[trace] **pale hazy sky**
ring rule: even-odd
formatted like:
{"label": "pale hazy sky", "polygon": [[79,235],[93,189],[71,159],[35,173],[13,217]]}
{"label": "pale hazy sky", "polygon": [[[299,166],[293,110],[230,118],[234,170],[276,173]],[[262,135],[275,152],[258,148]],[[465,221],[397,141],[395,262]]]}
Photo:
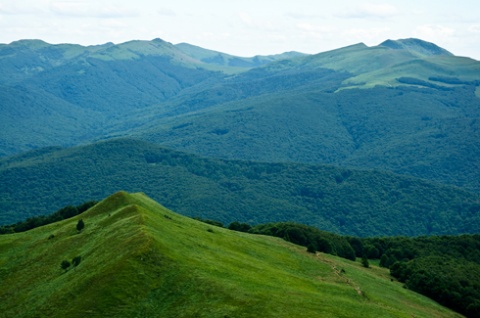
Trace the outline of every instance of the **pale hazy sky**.
{"label": "pale hazy sky", "polygon": [[470,57],[480,60],[480,0],[429,0],[377,1],[331,0],[327,1],[311,0],[172,0],[168,1],[148,0],[0,0],[0,43],[8,43],[21,39],[41,39],[50,43],[75,43],[84,45],[101,44],[108,42],[119,43],[137,39],[148,40],[159,38],[175,44],[185,42],[210,49],[241,56],[265,55],[293,51],[308,53],[317,53],[361,42],[370,46],[378,44],[387,39],[397,39],[414,37],[433,42],[457,55]]}

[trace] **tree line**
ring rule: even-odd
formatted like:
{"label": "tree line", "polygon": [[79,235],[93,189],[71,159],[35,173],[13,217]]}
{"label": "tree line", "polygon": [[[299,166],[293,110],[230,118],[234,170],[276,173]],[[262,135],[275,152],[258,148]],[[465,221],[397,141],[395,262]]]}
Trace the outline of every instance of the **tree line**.
{"label": "tree line", "polygon": [[51,214],[31,217],[23,221],[20,221],[14,224],[0,226],[0,234],[9,234],[13,233],[24,232],[41,226],[53,223],[76,216],[84,212],[95,205],[98,201],[88,201],[77,206],[72,206],[70,205],[62,208]]}

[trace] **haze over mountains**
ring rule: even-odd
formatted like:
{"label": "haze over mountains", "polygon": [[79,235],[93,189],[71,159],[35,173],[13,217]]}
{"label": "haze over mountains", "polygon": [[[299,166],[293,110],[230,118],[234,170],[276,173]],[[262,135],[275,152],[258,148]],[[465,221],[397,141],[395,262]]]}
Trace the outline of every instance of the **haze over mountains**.
{"label": "haze over mountains", "polygon": [[[417,39],[389,40],[372,47],[360,44],[314,55],[292,52],[274,56],[237,57],[185,44],[173,45],[160,39],[85,47],[71,44],[53,45],[37,40],[23,40],[0,46],[0,114],[2,125],[0,136],[0,172],[5,180],[12,175],[26,183],[4,182],[1,205],[7,222],[44,212],[50,206],[55,210],[65,204],[67,197],[75,203],[90,199],[99,199],[118,189],[94,189],[90,191],[71,191],[69,196],[47,195],[49,178],[60,171],[42,171],[58,158],[63,158],[65,151],[58,149],[22,154],[26,151],[51,146],[71,147],[119,137],[145,141],[172,149],[215,159],[250,160],[272,164],[276,163],[330,165],[330,169],[343,168],[332,173],[331,181],[346,171],[369,170],[371,177],[364,183],[374,185],[375,176],[384,172],[422,179],[410,179],[436,193],[460,193],[465,205],[453,200],[441,211],[426,203],[423,209],[433,211],[433,215],[472,214],[464,222],[475,225],[478,218],[480,156],[480,61],[455,56],[434,44]],[[87,180],[81,169],[68,172],[70,184],[84,185]],[[303,209],[321,211],[320,205],[315,208],[304,197],[294,215],[305,219]],[[132,158],[140,152],[128,143],[119,142],[117,150]],[[95,171],[111,177],[117,176],[122,167],[112,161],[111,170]],[[339,207],[325,209],[334,214],[357,213],[353,205],[345,209]],[[413,200],[407,207],[403,206],[396,213],[407,215],[420,203]],[[431,219],[422,225],[423,230],[403,233],[428,234],[434,223]],[[35,196],[34,204],[26,210],[19,208],[17,204]],[[30,194],[19,188],[33,182],[41,186]],[[148,193],[161,202],[172,194]],[[142,149],[140,154],[146,164],[155,164],[158,158],[148,162]],[[340,223],[330,223],[331,229],[342,232]],[[398,187],[403,182],[393,182],[395,188],[383,191],[404,191]],[[426,197],[417,189],[411,197]],[[294,196],[282,198],[287,202],[295,202]],[[107,153],[100,160],[115,160]],[[33,170],[38,179],[30,180]],[[232,205],[246,198],[242,195]],[[288,218],[279,211],[278,218]],[[379,198],[383,193],[377,192],[373,196]],[[92,160],[86,157],[79,162]],[[112,183],[123,184],[112,179]]]}

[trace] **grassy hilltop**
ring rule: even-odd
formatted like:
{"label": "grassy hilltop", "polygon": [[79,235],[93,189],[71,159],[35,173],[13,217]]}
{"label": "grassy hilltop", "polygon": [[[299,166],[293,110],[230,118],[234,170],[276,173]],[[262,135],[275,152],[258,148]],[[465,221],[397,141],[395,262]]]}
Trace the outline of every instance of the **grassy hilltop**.
{"label": "grassy hilltop", "polygon": [[[387,270],[375,267],[364,268],[358,263],[323,254],[314,255],[306,253],[305,249],[275,238],[236,232],[206,224],[171,212],[144,195],[118,192],[79,216],[22,233],[0,236],[0,317],[430,317],[461,317],[430,300],[406,289],[400,283],[391,281]],[[63,260],[71,260],[78,256],[82,262],[63,271],[60,266]],[[84,221],[86,227],[79,232],[75,227],[80,218]]]}

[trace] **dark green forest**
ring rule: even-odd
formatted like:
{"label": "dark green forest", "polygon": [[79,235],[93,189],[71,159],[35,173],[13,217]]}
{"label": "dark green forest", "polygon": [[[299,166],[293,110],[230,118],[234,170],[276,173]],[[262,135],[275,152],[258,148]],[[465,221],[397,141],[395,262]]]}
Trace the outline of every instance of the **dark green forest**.
{"label": "dark green forest", "polygon": [[132,192],[144,192],[167,207],[185,215],[196,216],[218,220],[226,224],[235,221],[257,224],[272,221],[293,221],[315,226],[325,231],[360,236],[451,234],[476,233],[480,227],[480,201],[478,196],[458,188],[434,183],[419,179],[373,170],[344,169],[333,166],[289,163],[267,163],[211,159],[171,150],[157,145],[130,139],[119,139],[68,149],[50,148],[0,160],[0,190],[1,224],[9,224],[32,216],[46,214],[71,203],[78,204],[90,200],[98,200],[122,188]]}
{"label": "dark green forest", "polygon": [[255,226],[248,232],[281,237],[288,241],[307,247],[310,252],[317,251],[331,254],[350,259],[366,257],[368,259],[380,259],[380,266],[389,268],[392,276],[405,284],[405,287],[425,295],[452,309],[469,317],[477,317],[480,312],[480,235],[444,236],[436,236],[408,238],[403,237],[367,238],[346,237],[320,231],[314,228],[299,224],[285,223],[273,223]]}
{"label": "dark green forest", "polygon": [[[349,89],[334,93],[328,92],[330,81],[335,88],[345,78],[343,74],[321,71],[311,73],[302,72],[297,76],[308,79],[304,83],[293,76],[266,76],[262,80],[236,79],[236,83],[227,83],[220,87],[194,95],[183,96],[170,100],[166,105],[177,112],[186,112],[175,117],[163,117],[133,129],[128,132],[152,142],[161,143],[171,148],[217,158],[251,160],[275,162],[327,163],[347,167],[379,169],[422,178],[446,184],[455,185],[476,192],[480,189],[479,178],[480,99],[475,95],[476,86],[464,86],[440,90],[429,88],[403,87],[377,87],[369,89]],[[281,94],[275,89],[252,96],[253,92],[278,85]],[[291,79],[297,86],[288,84]],[[237,97],[226,94],[243,94]],[[251,84],[251,89],[242,87]]]}
{"label": "dark green forest", "polygon": [[463,235],[461,236],[441,236],[406,238],[384,238],[366,239],[362,242],[368,251],[378,252],[381,266],[390,268],[391,275],[401,282],[405,283],[405,287],[423,294],[454,310],[464,314],[468,317],[477,317],[480,311],[480,235]]}

